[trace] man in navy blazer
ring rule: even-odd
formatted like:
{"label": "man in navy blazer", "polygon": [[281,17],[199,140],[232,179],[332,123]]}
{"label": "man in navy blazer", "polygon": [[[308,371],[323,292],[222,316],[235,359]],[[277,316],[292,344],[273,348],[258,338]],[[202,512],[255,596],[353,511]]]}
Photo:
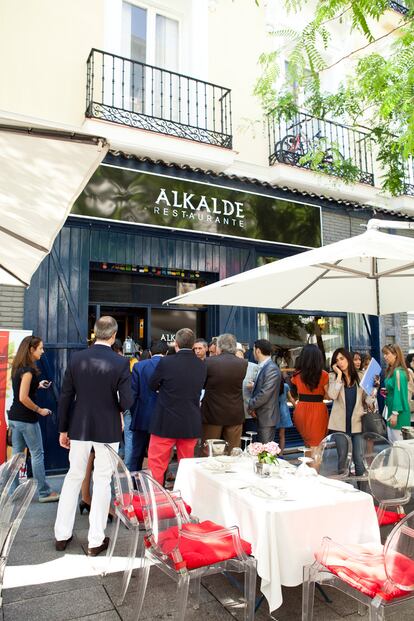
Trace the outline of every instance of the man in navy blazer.
{"label": "man in navy blazer", "polygon": [[104,536],[111,496],[111,482],[112,468],[108,453],[103,443],[109,443],[117,452],[122,433],[121,420],[121,412],[131,407],[133,401],[129,365],[128,360],[114,352],[111,347],[115,340],[118,326],[114,318],[104,315],[95,324],[94,330],[96,339],[95,344],[89,348],[73,354],[68,364],[64,377],[58,409],[60,434],[59,441],[61,446],[70,450],[69,456],[70,468],[65,479],[60,497],[55,526],[56,550],[63,551],[71,540],[79,494],[84,477],[91,449],[95,451],[94,471],[93,476],[94,485],[89,520],[88,545],[88,555],[95,556],[107,548],[109,539]]}
{"label": "man in navy blazer", "polygon": [[193,457],[197,439],[201,437],[201,427],[200,394],[206,380],[206,367],[205,362],[199,359],[192,350],[194,342],[194,333],[189,329],[185,328],[178,331],[175,336],[175,355],[165,357],[161,359],[149,383],[150,389],[159,391],[155,410],[150,423],[150,431],[151,435],[148,452],[148,464],[153,476],[159,483],[163,485],[164,476],[167,469],[172,448],[176,445],[178,462],[182,458]]}
{"label": "man in navy blazer", "polygon": [[132,371],[132,390],[134,397],[134,403],[131,409],[132,419],[130,429],[133,433],[132,446],[132,451],[130,455],[125,454],[125,463],[130,471],[141,470],[143,462],[148,445],[150,436],[148,431],[157,400],[158,394],[149,387],[149,382],[162,357],[165,356],[168,350],[168,346],[166,342],[160,340],[153,343],[150,348],[151,354],[151,358],[142,361],[135,364]]}
{"label": "man in navy blazer", "polygon": [[279,391],[281,379],[281,374],[278,366],[272,361],[271,357],[272,345],[267,339],[260,339],[255,342],[253,351],[254,356],[258,363],[258,373],[254,384],[252,388],[252,394],[248,404],[248,409],[252,416],[256,418],[258,431],[257,442],[266,443],[274,440],[275,436],[275,427],[278,422],[280,417],[279,406]]}

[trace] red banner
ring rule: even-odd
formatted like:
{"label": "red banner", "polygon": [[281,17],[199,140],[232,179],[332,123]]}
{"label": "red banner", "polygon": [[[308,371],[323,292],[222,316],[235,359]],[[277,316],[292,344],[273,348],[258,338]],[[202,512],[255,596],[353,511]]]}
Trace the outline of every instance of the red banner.
{"label": "red banner", "polygon": [[9,331],[0,331],[0,463],[4,463],[6,460],[6,442],[7,430],[5,414],[6,410],[6,392],[8,372],[9,362]]}

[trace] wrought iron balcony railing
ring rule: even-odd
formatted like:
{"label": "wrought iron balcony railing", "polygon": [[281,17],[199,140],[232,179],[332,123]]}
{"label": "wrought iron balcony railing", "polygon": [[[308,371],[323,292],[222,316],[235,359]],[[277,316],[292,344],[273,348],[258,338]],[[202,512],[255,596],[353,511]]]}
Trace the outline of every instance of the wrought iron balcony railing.
{"label": "wrought iron balcony railing", "polygon": [[271,116],[268,117],[269,141],[269,165],[279,162],[299,167],[316,170],[332,175],[355,180],[365,184],[374,185],[374,176],[371,139],[368,134],[338,123],[318,118],[305,113],[298,113],[294,119],[288,122],[282,120],[278,121]]}
{"label": "wrought iron balcony railing", "polygon": [[414,158],[410,157],[408,161],[407,161],[405,165],[404,188],[404,195],[414,196]]}
{"label": "wrought iron balcony railing", "polygon": [[87,79],[86,116],[129,126],[232,149],[231,106],[231,93],[230,89],[174,72],[95,49],[92,49],[87,60]]}
{"label": "wrought iron balcony railing", "polygon": [[389,0],[389,4],[390,8],[404,15],[408,13],[408,8],[405,1],[403,0],[398,1],[390,0]]}

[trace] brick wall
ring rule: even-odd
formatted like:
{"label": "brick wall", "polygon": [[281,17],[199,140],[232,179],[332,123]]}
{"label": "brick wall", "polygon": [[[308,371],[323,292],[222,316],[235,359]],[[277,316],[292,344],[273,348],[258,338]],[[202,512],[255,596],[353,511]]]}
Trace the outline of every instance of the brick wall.
{"label": "brick wall", "polygon": [[24,287],[0,285],[0,328],[8,328],[23,329],[24,294]]}
{"label": "brick wall", "polygon": [[360,225],[366,224],[370,217],[370,214],[365,212],[348,212],[324,209],[322,213],[323,244],[326,245],[354,236],[358,235],[364,232],[365,228]]}

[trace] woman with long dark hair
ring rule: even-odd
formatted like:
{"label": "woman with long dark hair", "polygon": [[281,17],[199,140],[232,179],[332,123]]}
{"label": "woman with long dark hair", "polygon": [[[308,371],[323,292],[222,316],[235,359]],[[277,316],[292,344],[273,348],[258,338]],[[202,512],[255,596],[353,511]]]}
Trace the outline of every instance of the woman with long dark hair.
{"label": "woman with long dark hair", "polygon": [[[340,431],[350,436],[352,441],[352,453],[356,476],[360,476],[364,473],[362,433],[362,418],[366,410],[363,391],[359,384],[362,374],[358,372],[355,366],[352,354],[344,348],[338,348],[333,352],[331,363],[333,373],[330,373],[328,393],[333,402],[329,423],[330,432]],[[346,446],[339,446],[337,440],[339,462],[338,467],[341,472],[345,463],[347,450]]]}
{"label": "woman with long dark hair", "polygon": [[401,348],[397,345],[387,345],[382,348],[382,353],[387,364],[385,382],[385,388],[387,392],[386,399],[386,403],[388,410],[388,418],[387,422],[388,430],[388,437],[392,442],[403,439],[401,429],[404,426],[410,426],[410,419],[411,419],[408,388],[408,383],[410,378]]}
{"label": "woman with long dark hair", "polygon": [[294,424],[302,437],[306,446],[312,449],[318,446],[327,433],[328,423],[328,413],[326,405],[323,401],[325,396],[329,378],[328,374],[324,369],[324,360],[320,350],[316,345],[310,344],[304,346],[296,362],[296,369],[291,381],[297,390],[298,398],[294,412]]}
{"label": "woman with long dark hair", "polygon": [[12,382],[14,399],[8,414],[9,426],[12,432],[12,440],[13,454],[24,452],[26,446],[30,451],[33,474],[38,484],[39,502],[53,502],[59,500],[59,494],[51,489],[46,481],[44,463],[44,455],[41,431],[37,416],[48,416],[51,412],[46,408],[39,407],[34,400],[38,388],[47,389],[51,383],[45,380],[39,381],[38,377],[40,373],[36,365],[44,352],[42,339],[35,336],[27,336],[22,341],[17,351],[12,364]]}

